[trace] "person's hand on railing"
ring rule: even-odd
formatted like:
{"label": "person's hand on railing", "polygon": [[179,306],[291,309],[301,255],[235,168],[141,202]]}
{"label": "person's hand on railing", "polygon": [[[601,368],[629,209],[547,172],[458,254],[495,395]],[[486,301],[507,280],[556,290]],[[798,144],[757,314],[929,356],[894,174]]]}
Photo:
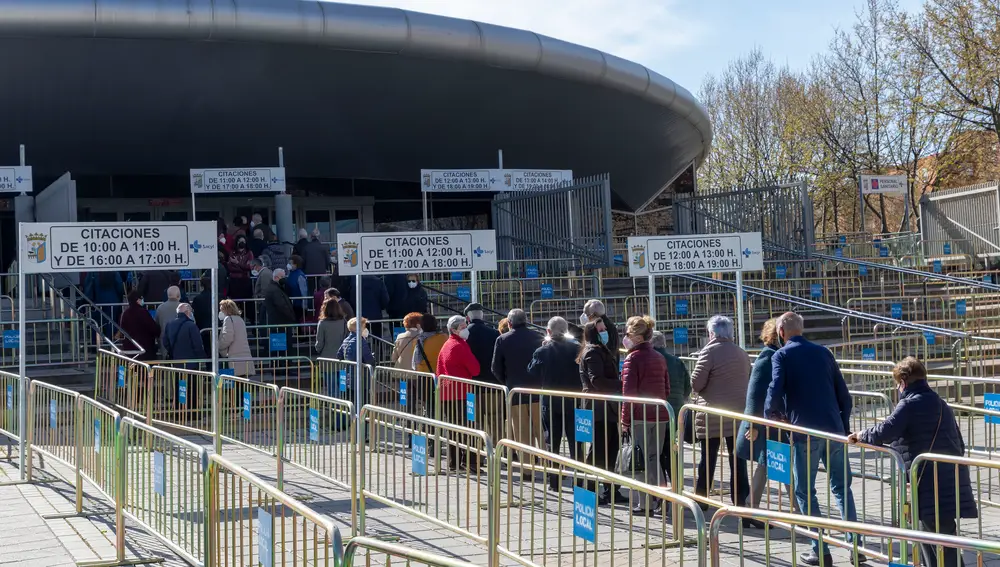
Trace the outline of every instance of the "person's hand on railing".
{"label": "person's hand on railing", "polygon": [[852,433],[847,436],[847,442],[852,445],[857,444],[859,441],[858,434],[856,433]]}

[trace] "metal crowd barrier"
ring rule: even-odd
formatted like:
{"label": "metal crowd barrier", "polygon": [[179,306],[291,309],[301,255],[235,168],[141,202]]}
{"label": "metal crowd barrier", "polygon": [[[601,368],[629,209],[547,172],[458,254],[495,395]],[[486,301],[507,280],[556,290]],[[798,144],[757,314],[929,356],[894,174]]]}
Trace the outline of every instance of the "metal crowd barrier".
{"label": "metal crowd barrier", "polygon": [[[446,557],[421,550],[414,549],[372,538],[364,537],[355,537],[348,542],[344,551],[343,558],[339,565],[346,567],[353,567],[357,564],[361,564],[358,558],[363,555],[364,566],[381,565],[389,567],[393,564],[393,559],[400,561],[408,567],[415,565],[424,565],[428,567],[482,567],[475,564]],[[377,560],[378,556],[384,556],[384,562]]]}
{"label": "metal crowd barrier", "polygon": [[[355,398],[353,393],[355,388],[354,371],[357,365],[357,361],[352,361],[324,358],[317,358],[315,362],[316,371],[313,375],[309,391],[330,397],[353,402]],[[365,369],[365,380],[369,382],[373,371],[371,365],[363,365]]]}
{"label": "metal crowd barrier", "polygon": [[948,405],[952,410],[966,446],[965,456],[972,458],[983,458],[991,460],[1000,453],[1000,411],[973,407],[958,404],[950,403]]}
{"label": "metal crowd barrier", "polygon": [[368,438],[359,444],[359,535],[365,535],[366,503],[369,499],[465,536],[494,550],[495,544],[492,503],[496,484],[492,481],[497,471],[492,441],[483,431],[462,427],[393,410],[367,405],[361,409],[359,423],[368,429]]}
{"label": "metal crowd barrier", "polygon": [[[964,555],[967,559],[964,564],[983,565],[995,562],[1000,551],[1000,542],[979,540],[934,533],[876,525],[739,507],[727,507],[716,511],[711,520],[709,539],[711,567],[722,567],[724,561],[729,563],[723,556],[724,549],[735,551],[744,549],[749,531],[739,530],[736,541],[723,541],[722,526],[728,518],[757,520],[764,523],[763,542],[769,560],[775,561],[791,552],[793,565],[798,546],[803,546],[794,535],[790,540],[782,534],[776,534],[777,528],[794,530],[795,534],[813,538],[819,537],[821,542],[832,546],[836,543],[848,550],[847,562],[858,565],[859,556],[863,554],[896,565],[908,565],[908,557],[915,556],[918,546],[934,552],[936,561],[931,561],[921,553],[920,561],[914,561],[913,565],[959,565],[955,555]],[[892,542],[883,553],[874,553],[855,543],[847,543],[822,535],[824,531],[849,535],[854,542],[866,537]],[[743,564],[743,556],[739,560]]]}
{"label": "metal crowd barrier", "polygon": [[[980,539],[996,537],[993,532],[984,531],[984,522],[990,523],[990,518],[984,518],[986,510],[1000,506],[1000,462],[974,458],[931,453],[923,453],[915,456],[911,464],[910,473],[912,526],[917,527],[923,525],[920,513],[918,485],[922,475],[930,475],[934,488],[934,521],[923,528],[941,532],[942,521],[955,524],[955,535],[963,536],[963,525],[974,524],[973,535]],[[966,467],[970,475],[971,485],[979,513],[977,519],[963,522],[961,518],[959,491],[959,472]],[[953,469],[955,482],[946,486],[939,479],[939,472],[942,467],[949,467]],[[942,489],[950,490],[954,501],[954,506],[949,508],[942,506],[940,496]]]}
{"label": "metal crowd barrier", "polygon": [[131,418],[122,418],[119,433],[118,479],[123,485],[119,510],[122,515],[158,537],[169,547],[187,561],[199,566],[211,564],[208,523],[205,513],[208,508],[208,454],[204,448]]}
{"label": "metal crowd barrier", "polygon": [[[440,375],[437,384],[437,395],[438,419],[444,422],[483,431],[492,439],[500,439],[504,437],[507,420],[507,399],[508,391],[506,386],[469,379]],[[444,400],[444,395],[449,395],[452,399]]]}
{"label": "metal crowd barrier", "polygon": [[334,566],[337,554],[334,544],[336,529],[331,520],[217,454],[213,454],[209,456],[208,471],[209,480],[208,509],[209,534],[213,565],[222,566],[235,565]]}
{"label": "metal crowd barrier", "polygon": [[[93,484],[108,501],[118,502],[118,475],[121,469],[118,465],[116,446],[121,417],[118,412],[88,397],[77,396],[77,416],[76,435],[77,452],[76,456],[77,492],[82,491],[81,477]],[[119,538],[119,557],[124,558],[124,524],[119,524],[118,534]]]}
{"label": "metal crowd barrier", "polygon": [[220,422],[218,432],[222,439],[263,453],[270,456],[276,456],[277,436],[277,412],[279,388],[273,384],[265,384],[238,377],[219,375],[219,406]]}
{"label": "metal crowd barrier", "polygon": [[[89,325],[93,321],[83,318],[71,317],[27,321],[24,331],[24,343],[15,348],[0,348],[0,367],[17,367],[21,356],[25,357],[26,366],[37,367],[51,367],[80,365],[92,361],[100,344]],[[19,331],[17,321],[2,321],[0,325],[0,331]]]}
{"label": "metal crowd barrier", "polygon": [[851,431],[856,432],[861,431],[885,420],[894,410],[894,403],[884,394],[878,392],[858,391],[851,390],[850,394],[852,398],[852,410],[850,418]]}
{"label": "metal crowd barrier", "polygon": [[[28,427],[27,438],[26,477],[29,482],[33,480],[33,454],[37,452],[73,469],[77,469],[77,455],[81,450],[78,438],[82,434],[78,429],[78,402],[79,394],[70,390],[37,381],[31,381],[29,388]],[[76,474],[77,496],[76,504],[78,513],[82,512],[82,487]]]}
{"label": "metal crowd barrier", "polygon": [[[706,564],[705,523],[702,511],[693,500],[660,487],[647,484],[520,443],[505,439],[497,444],[496,461],[509,463],[505,473],[497,469],[493,509],[496,516],[497,554],[525,566],[549,564],[551,556],[573,553],[575,563],[579,553],[584,564],[611,565],[693,564],[702,567]],[[624,488],[629,494],[625,503],[616,503],[614,497],[605,505],[598,495],[603,487],[610,494],[620,494]],[[548,491],[538,477],[543,474],[556,476],[559,482],[559,492]],[[631,508],[641,506],[647,513],[633,515]]]}
{"label": "metal crowd barrier", "polygon": [[19,411],[21,398],[20,393],[21,378],[16,374],[0,371],[0,396],[2,396],[0,403],[0,435],[7,436],[8,446],[8,457],[12,455],[10,441],[18,441],[20,437],[20,430]]}
{"label": "metal crowd barrier", "polygon": [[[264,357],[230,358],[220,358],[218,364],[220,372],[246,378],[252,378],[257,381],[272,383],[303,389],[309,388],[314,372],[314,364],[312,359],[306,356],[266,356]],[[186,359],[175,360],[150,361],[149,364],[167,367],[195,369],[206,372],[211,372],[211,359]],[[251,363],[254,368],[254,374],[250,375],[244,371]]]}
{"label": "metal crowd barrier", "polygon": [[434,374],[377,365],[374,369],[374,376],[368,391],[368,398],[364,403],[415,415],[435,419],[440,418],[440,407],[437,403],[438,381]]}
{"label": "metal crowd barrier", "polygon": [[282,387],[278,395],[277,432],[277,489],[284,490],[284,467],[285,463],[314,474],[349,492],[352,504],[352,533],[357,524],[357,501],[355,497],[357,487],[355,410],[352,402],[309,392]]}
{"label": "metal crowd barrier", "polygon": [[147,364],[101,348],[97,355],[95,398],[122,409],[134,417],[148,418],[150,406],[154,399],[158,399],[155,394],[155,382],[151,383],[151,367]]}
{"label": "metal crowd barrier", "polygon": [[[674,481],[674,491],[706,504],[722,507],[727,485],[730,497],[736,505],[745,504],[744,498],[752,498],[750,480],[760,467],[765,467],[767,474],[760,502],[761,507],[768,509],[791,510],[791,496],[800,493],[808,499],[807,487],[799,487],[794,469],[797,459],[822,461],[827,474],[809,479],[822,496],[813,503],[811,499],[799,507],[804,514],[841,514],[832,504],[838,499],[834,485],[846,486],[844,493],[854,498],[853,506],[860,522],[905,526],[906,481],[907,473],[901,456],[891,448],[860,443],[849,446],[847,437],[705,406],[689,404],[683,406],[678,417],[678,431],[685,431],[685,424],[699,414],[703,416],[704,431],[701,437],[694,431],[695,438],[702,451],[702,459],[716,457],[720,460],[714,470],[703,471],[700,461],[692,484],[678,474]],[[727,445],[729,453],[723,453],[721,438],[725,436],[731,441],[736,437],[744,420],[759,434],[750,444],[751,457],[757,443],[764,443],[765,463],[735,459],[735,446]],[[678,452],[678,471],[685,471],[685,461],[695,463],[695,446],[690,438],[678,440],[682,448]],[[741,494],[739,478],[733,479],[727,462],[730,456],[734,457],[737,469],[741,467],[747,475],[746,494]],[[708,446],[705,437],[720,440],[714,456]],[[879,549],[864,548],[879,554],[889,543],[882,540]],[[853,477],[862,478],[862,483],[851,485]],[[690,460],[685,459],[686,450],[691,450]],[[870,486],[866,480],[874,480],[874,487]],[[835,462],[840,458],[843,468]]]}
{"label": "metal crowd barrier", "polygon": [[153,366],[150,393],[150,403],[142,414],[148,418],[145,422],[160,426],[165,426],[195,433],[210,435],[216,430],[212,420],[212,390],[215,384],[213,373],[175,367]]}
{"label": "metal crowd barrier", "polygon": [[[643,447],[644,452],[650,451],[648,437],[655,439],[652,455],[657,463],[664,463],[663,471],[673,479],[678,473],[673,447],[676,437],[675,418],[672,407],[664,400],[646,398],[522,388],[514,388],[508,393],[506,438],[527,445],[545,449],[548,438],[547,451],[605,470],[615,470],[621,439],[621,418],[623,409],[632,413],[632,438]],[[641,420],[634,417],[636,412],[646,415],[651,411],[656,415],[651,419]],[[551,439],[560,432],[558,446],[552,446]],[[660,409],[665,409],[668,417],[660,419]],[[639,425],[645,426],[640,437],[636,435]],[[628,472],[635,477],[635,467],[633,462]],[[651,484],[657,484],[654,478]]]}

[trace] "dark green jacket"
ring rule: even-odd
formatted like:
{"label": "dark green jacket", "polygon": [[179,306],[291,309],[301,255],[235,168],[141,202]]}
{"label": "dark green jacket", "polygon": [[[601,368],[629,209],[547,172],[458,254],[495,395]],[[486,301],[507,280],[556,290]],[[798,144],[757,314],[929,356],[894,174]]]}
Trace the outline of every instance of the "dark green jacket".
{"label": "dark green jacket", "polygon": [[666,359],[668,373],[670,380],[670,392],[667,400],[674,412],[675,419],[678,414],[682,406],[686,403],[690,396],[692,389],[690,377],[686,366],[680,358],[669,353],[664,348],[657,348],[656,351]]}

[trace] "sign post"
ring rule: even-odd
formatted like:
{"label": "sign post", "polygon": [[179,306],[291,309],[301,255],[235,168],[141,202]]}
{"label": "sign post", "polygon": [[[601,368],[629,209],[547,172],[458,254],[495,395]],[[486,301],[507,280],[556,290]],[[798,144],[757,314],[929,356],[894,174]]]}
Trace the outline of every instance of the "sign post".
{"label": "sign post", "polygon": [[[20,394],[19,405],[19,439],[21,479],[25,479],[25,433],[27,429],[27,394],[26,359],[24,351],[26,328],[26,292],[25,288],[26,274],[77,272],[165,270],[193,269],[211,270],[213,283],[212,292],[213,306],[218,304],[216,281],[217,259],[216,222],[102,223],[55,223],[18,223],[18,269],[19,343],[22,347],[19,357]],[[212,317],[213,374],[217,372],[217,349],[215,345],[218,321]],[[213,414],[218,413],[217,393],[213,387]],[[219,416],[212,415],[216,423]]]}
{"label": "sign post", "polygon": [[650,236],[628,237],[630,277],[649,277],[649,289],[650,315],[655,318],[655,293],[654,277],[664,275],[680,275],[704,273],[736,272],[736,280],[738,340],[741,347],[745,347],[742,271],[763,271],[763,253],[760,233],[731,233],[679,236]]}

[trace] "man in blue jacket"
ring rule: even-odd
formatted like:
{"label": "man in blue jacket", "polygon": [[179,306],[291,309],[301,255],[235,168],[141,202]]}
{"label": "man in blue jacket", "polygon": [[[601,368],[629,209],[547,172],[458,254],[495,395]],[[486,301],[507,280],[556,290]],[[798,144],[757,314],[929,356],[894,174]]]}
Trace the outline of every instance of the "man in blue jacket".
{"label": "man in blue jacket", "polygon": [[[804,326],[803,317],[789,311],[778,318],[777,329],[784,346],[772,356],[772,377],[765,402],[765,416],[774,420],[785,421],[797,426],[842,436],[850,432],[849,419],[852,406],[851,396],[835,359],[829,350],[802,337]],[[852,475],[846,455],[844,443],[794,434],[792,442],[794,453],[793,468],[796,499],[800,510],[810,515],[819,516],[819,503],[814,489],[819,461],[823,460],[829,479],[830,486],[843,520],[858,521],[851,486]],[[813,539],[811,553],[799,556],[805,565],[830,567],[833,561],[828,549],[820,550],[818,540]],[[866,556],[858,554],[859,561],[866,561]]]}

